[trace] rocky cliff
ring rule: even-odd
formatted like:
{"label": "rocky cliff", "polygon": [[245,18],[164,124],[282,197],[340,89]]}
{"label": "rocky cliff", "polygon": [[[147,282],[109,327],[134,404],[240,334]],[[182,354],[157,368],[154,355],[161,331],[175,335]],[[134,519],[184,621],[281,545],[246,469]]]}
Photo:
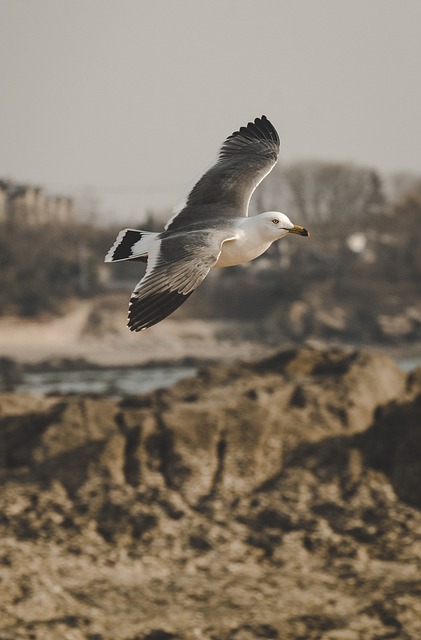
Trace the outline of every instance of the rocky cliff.
{"label": "rocky cliff", "polygon": [[0,395],[1,472],[0,513],[0,639],[139,640],[197,639],[250,640],[257,638],[347,640],[386,638],[415,639],[421,637],[419,600],[421,591],[421,371],[406,375],[384,356],[337,350],[300,349],[281,353],[258,363],[207,367],[168,390],[121,400],[73,397],[39,398],[9,394]]}

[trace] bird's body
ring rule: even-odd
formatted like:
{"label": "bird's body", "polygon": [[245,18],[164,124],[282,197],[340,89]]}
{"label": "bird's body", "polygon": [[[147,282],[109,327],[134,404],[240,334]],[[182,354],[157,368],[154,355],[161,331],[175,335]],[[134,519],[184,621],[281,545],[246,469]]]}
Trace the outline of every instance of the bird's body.
{"label": "bird's body", "polygon": [[233,239],[224,241],[221,248],[221,252],[217,261],[212,267],[219,268],[234,266],[247,263],[261,255],[269,248],[273,241],[264,236],[261,228],[259,216],[250,217],[238,219],[236,228],[233,233]]}
{"label": "bird's body", "polygon": [[254,233],[250,234],[243,232],[240,235],[232,240],[225,241],[222,245],[221,252],[217,261],[212,268],[222,268],[240,265],[253,260],[263,254],[269,247],[271,243],[261,241],[259,237],[256,237]]}
{"label": "bird's body", "polygon": [[229,136],[222,146],[217,160],[195,184],[180,206],[176,207],[163,232],[155,233],[132,229],[125,229],[119,233],[115,242],[106,256],[105,261],[137,260],[148,261],[145,274],[134,290],[130,301],[128,326],[131,330],[139,331],[151,326],[165,318],[183,303],[206,276],[211,268],[228,267],[249,262],[266,251],[273,242],[290,233],[307,236],[308,230],[293,224],[284,213],[270,211],[248,218],[249,201],[254,190],[276,163],[280,147],[279,135],[266,117],[262,116]]}

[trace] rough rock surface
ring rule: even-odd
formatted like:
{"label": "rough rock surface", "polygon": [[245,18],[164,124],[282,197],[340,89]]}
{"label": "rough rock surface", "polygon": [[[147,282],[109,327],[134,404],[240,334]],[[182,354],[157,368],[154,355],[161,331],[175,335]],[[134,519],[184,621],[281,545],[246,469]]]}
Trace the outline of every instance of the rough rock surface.
{"label": "rough rock surface", "polygon": [[281,353],[257,364],[205,367],[196,378],[182,381],[170,389],[119,401],[90,397],[39,398],[9,394],[0,395],[0,640],[168,640],[172,639],[247,640],[266,638],[304,640],[417,639],[421,637],[421,371],[406,376],[387,357],[346,351],[300,349]]}

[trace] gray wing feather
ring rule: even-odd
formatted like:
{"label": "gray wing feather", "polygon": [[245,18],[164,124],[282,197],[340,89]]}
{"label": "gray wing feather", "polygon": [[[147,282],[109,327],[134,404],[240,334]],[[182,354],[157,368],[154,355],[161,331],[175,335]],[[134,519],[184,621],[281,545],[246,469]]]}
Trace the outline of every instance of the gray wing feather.
{"label": "gray wing feather", "polygon": [[157,243],[155,255],[150,251],[148,262],[148,267],[144,276],[133,291],[129,305],[128,326],[133,331],[140,331],[161,321],[183,304],[207,275],[210,269],[218,259],[223,241],[230,239],[227,234],[198,232],[190,232],[166,237]]}
{"label": "gray wing feather", "polygon": [[166,229],[171,230],[185,227],[208,219],[247,216],[248,206],[253,191],[275,165],[280,151],[280,140],[275,128],[266,117],[262,116],[229,136],[221,146],[217,160],[199,179],[193,187],[185,200],[185,205],[167,224]]}

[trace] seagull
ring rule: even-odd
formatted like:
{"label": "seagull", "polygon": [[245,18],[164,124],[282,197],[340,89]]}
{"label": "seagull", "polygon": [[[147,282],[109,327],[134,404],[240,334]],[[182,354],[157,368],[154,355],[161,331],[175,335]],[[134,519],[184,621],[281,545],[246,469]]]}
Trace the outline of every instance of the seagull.
{"label": "seagull", "polygon": [[212,268],[222,268],[247,263],[264,253],[273,242],[289,234],[309,236],[309,232],[304,228],[293,224],[284,213],[271,211],[248,217],[249,202],[255,189],[273,168],[277,161],[280,149],[280,141],[277,131],[264,114],[232,134],[222,143],[216,160],[195,183],[180,204],[176,205],[163,231],[158,233],[128,228],[121,231],[105,258],[105,262],[118,262],[128,260],[147,261],[146,271],[132,293],[129,305],[128,326],[131,331],[142,331],[162,321],[184,303],[205,278]]}

